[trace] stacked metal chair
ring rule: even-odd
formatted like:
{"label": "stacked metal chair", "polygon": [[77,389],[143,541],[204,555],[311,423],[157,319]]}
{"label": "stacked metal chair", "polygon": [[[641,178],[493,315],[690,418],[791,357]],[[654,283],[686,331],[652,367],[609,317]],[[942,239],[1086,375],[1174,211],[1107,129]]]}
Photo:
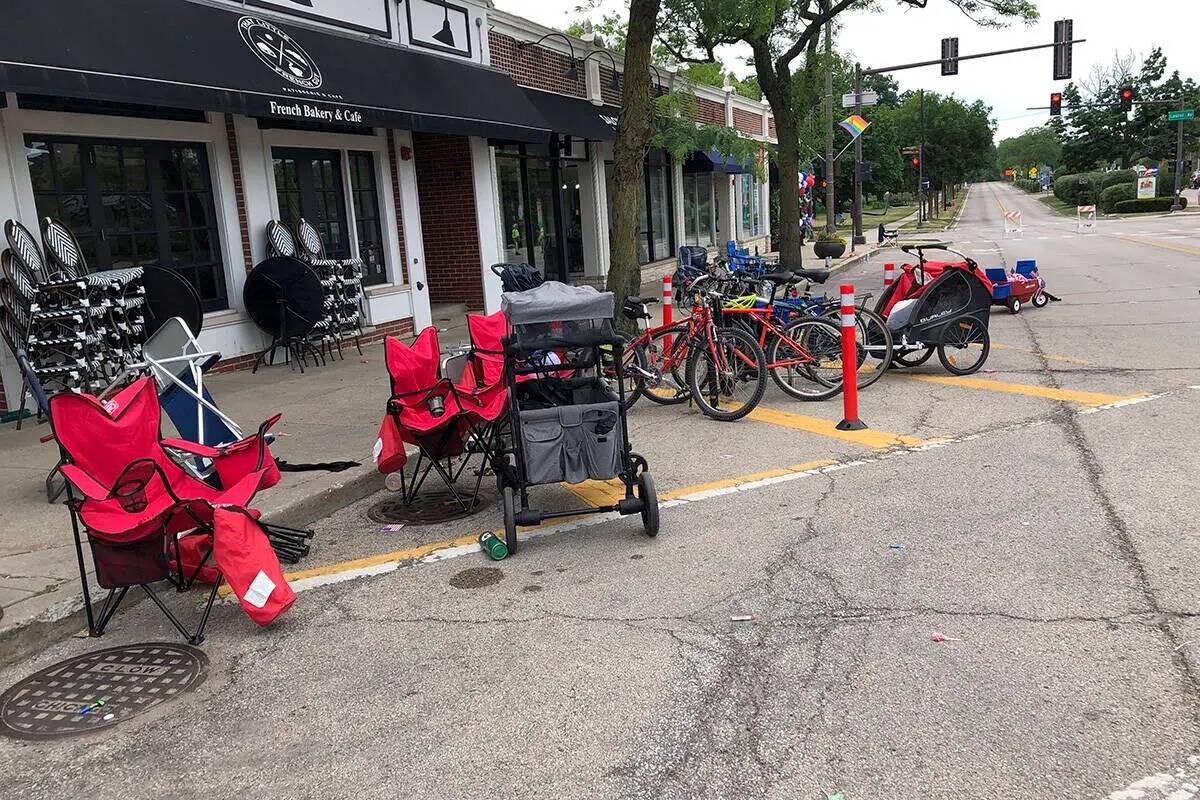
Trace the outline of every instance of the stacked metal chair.
{"label": "stacked metal chair", "polygon": [[326,290],[326,315],[313,334],[322,336],[324,346],[331,358],[335,347],[340,358],[344,358],[342,351],[342,340],[352,337],[361,356],[361,343],[364,295],[362,285],[363,263],[360,259],[328,259],[317,228],[303,218],[297,222],[297,236],[300,245],[301,257],[313,267]]}
{"label": "stacked metal chair", "polygon": [[146,303],[143,267],[136,267],[90,272],[75,236],[60,222],[48,217],[42,222],[42,236],[47,258],[55,268],[54,274],[73,277],[84,282],[89,302],[92,306],[103,310],[103,367],[109,379],[115,378],[127,365],[141,363],[146,327],[145,321]]}

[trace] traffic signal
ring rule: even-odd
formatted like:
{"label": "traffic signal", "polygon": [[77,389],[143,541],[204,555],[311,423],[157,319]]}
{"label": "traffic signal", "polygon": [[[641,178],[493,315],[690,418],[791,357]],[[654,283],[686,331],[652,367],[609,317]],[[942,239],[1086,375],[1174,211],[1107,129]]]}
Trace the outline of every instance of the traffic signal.
{"label": "traffic signal", "polygon": [[958,75],[958,63],[959,45],[957,37],[951,37],[942,39],[941,46],[941,74],[944,76]]}
{"label": "traffic signal", "polygon": [[1050,99],[1050,116],[1061,116],[1062,110],[1062,94],[1056,92],[1051,94]]}
{"label": "traffic signal", "polygon": [[1053,55],[1053,80],[1069,80],[1072,76],[1072,59],[1073,22],[1070,18],[1055,22],[1055,29]]}
{"label": "traffic signal", "polygon": [[915,168],[919,168],[920,166],[921,160],[919,156],[913,156],[910,161],[911,165]]}
{"label": "traffic signal", "polygon": [[1127,112],[1132,110],[1135,94],[1133,88],[1129,87],[1122,87],[1119,91],[1120,109]]}

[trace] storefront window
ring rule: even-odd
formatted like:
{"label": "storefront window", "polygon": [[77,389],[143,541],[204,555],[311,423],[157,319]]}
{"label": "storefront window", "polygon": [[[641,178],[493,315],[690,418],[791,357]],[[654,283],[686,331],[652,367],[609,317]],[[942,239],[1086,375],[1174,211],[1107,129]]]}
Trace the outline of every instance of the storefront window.
{"label": "storefront window", "polygon": [[740,232],[743,239],[754,238],[762,235],[761,183],[757,176],[752,174],[741,174],[738,186],[738,199],[740,210]]}
{"label": "storefront window", "polygon": [[152,264],[167,266],[182,274],[196,288],[206,312],[227,308],[224,271],[207,155],[204,145],[166,142],[116,141],[30,137],[26,140],[28,162],[38,216],[58,218],[73,231],[92,270]]}
{"label": "storefront window", "polygon": [[688,173],[683,176],[684,199],[685,245],[708,247],[714,245],[713,222],[713,188],[712,173]]}
{"label": "storefront window", "polygon": [[359,255],[364,263],[363,283],[367,285],[378,285],[386,282],[386,273],[381,222],[381,217],[373,155],[368,152],[349,152],[348,157],[350,169],[352,195]]}
{"label": "storefront window", "polygon": [[532,263],[528,247],[524,198],[521,176],[521,163],[518,159],[496,157],[497,169],[500,191],[501,211],[505,248],[505,260],[510,263]]}
{"label": "storefront window", "polygon": [[582,273],[584,269],[579,184],[579,162],[569,159],[548,157],[551,149],[544,145],[502,145],[495,145],[497,176],[499,187],[506,261],[535,265],[547,279],[566,280],[569,274]]}
{"label": "storefront window", "polygon": [[[672,169],[668,157],[661,151],[653,151],[647,156],[637,245],[639,263],[643,264],[672,257],[675,249],[674,241],[673,216]],[[611,163],[606,163],[605,169],[610,229],[612,220],[613,170]]]}

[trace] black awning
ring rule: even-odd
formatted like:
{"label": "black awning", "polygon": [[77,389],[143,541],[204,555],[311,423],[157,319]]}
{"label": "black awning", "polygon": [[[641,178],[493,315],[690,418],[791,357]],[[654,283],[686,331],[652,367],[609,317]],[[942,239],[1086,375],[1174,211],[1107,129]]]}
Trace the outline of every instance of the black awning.
{"label": "black awning", "polygon": [[229,112],[247,115],[346,125],[376,126],[506,138],[521,141],[544,141],[551,131],[525,92],[501,72],[382,43],[284,24],[278,21],[180,0],[5,0],[0,25],[0,90]]}
{"label": "black awning", "polygon": [[554,133],[595,141],[613,141],[616,137],[617,120],[621,109],[612,106],[596,105],[587,100],[527,88],[526,94]]}

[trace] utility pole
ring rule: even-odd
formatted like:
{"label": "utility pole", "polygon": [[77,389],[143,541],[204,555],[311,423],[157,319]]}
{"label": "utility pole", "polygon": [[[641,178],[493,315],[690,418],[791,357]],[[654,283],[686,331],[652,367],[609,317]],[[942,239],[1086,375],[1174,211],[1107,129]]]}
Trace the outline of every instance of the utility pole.
{"label": "utility pole", "polygon": [[835,219],[834,204],[835,200],[834,177],[835,162],[834,147],[833,99],[832,62],[832,41],[833,23],[831,19],[826,25],[825,52],[825,63],[826,143],[825,174],[826,185],[826,229],[831,232],[835,230]]}
{"label": "utility pole", "polygon": [[924,151],[925,143],[925,89],[920,89],[920,110],[919,114],[920,134],[918,174],[918,218],[917,227],[920,228],[921,224],[925,221],[924,182],[925,155]]}
{"label": "utility pole", "polygon": [[[852,213],[853,223],[852,246],[867,243],[863,231],[863,223],[862,216],[863,206],[862,173],[863,156],[862,147],[862,134],[855,138]],[[855,94],[855,114],[861,115],[862,109],[862,75],[861,64],[856,61],[854,90]]]}

